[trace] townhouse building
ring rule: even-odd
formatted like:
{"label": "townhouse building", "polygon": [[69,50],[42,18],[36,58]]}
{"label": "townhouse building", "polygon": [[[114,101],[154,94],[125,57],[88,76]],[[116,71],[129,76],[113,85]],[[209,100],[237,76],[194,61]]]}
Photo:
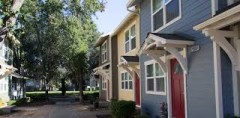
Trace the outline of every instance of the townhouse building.
{"label": "townhouse building", "polygon": [[135,7],[140,9],[139,15],[140,19],[140,33],[141,47],[139,55],[140,64],[141,92],[141,105],[142,113],[146,114],[152,118],[160,117],[179,118],[218,118],[239,116],[239,67],[239,51],[240,40],[239,33],[240,9],[239,0],[129,0],[128,9]]}

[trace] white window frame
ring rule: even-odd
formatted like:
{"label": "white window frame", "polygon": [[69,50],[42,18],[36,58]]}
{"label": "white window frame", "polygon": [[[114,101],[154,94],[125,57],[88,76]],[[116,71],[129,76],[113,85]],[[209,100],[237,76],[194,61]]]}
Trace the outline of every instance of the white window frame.
{"label": "white window frame", "polygon": [[[180,19],[181,19],[182,15],[182,10],[181,1],[183,0],[179,0],[179,16],[170,21],[171,22],[166,23],[166,6],[173,0],[169,0],[166,4],[165,1],[166,0],[161,0],[163,1],[163,5],[157,10],[154,12],[153,11],[153,0],[151,0],[151,30],[156,33],[157,32],[158,32],[172,24]],[[162,8],[163,10],[163,26],[162,26],[155,30],[154,29],[153,17],[157,12],[161,10]]]}
{"label": "white window frame", "polygon": [[[220,0],[211,0],[211,5],[212,3],[211,7],[212,5],[212,15],[213,17],[216,13],[217,10],[218,12],[218,1]],[[228,5],[230,5],[234,3],[234,0],[228,0]]]}
{"label": "white window frame", "polygon": [[[120,74],[120,79],[121,77],[120,82],[120,89],[123,90],[127,90],[132,91],[133,89],[133,79],[127,71],[122,71]],[[122,75],[125,77],[125,74],[127,74],[127,78],[128,76],[127,80],[124,78],[124,80],[122,80]],[[132,82],[132,87],[130,90],[130,82]],[[128,86],[128,88],[124,88],[126,87],[125,83],[126,84],[127,81]],[[124,87],[122,89],[122,81],[124,83]],[[131,77],[131,81],[130,79]]]}
{"label": "white window frame", "polygon": [[[107,42],[105,41],[101,46],[101,62],[103,63],[107,61]],[[105,45],[105,50],[103,50],[103,48]]]}
{"label": "white window frame", "polygon": [[[132,26],[131,24],[131,27],[125,31],[124,36],[125,41],[124,39],[125,44],[124,42],[124,47],[125,53],[128,53],[135,49],[136,49],[137,46],[134,46],[136,47],[132,49],[132,45],[131,42],[132,44],[132,39],[136,38],[135,39],[135,43],[137,43],[136,35],[137,31],[136,33],[137,28],[136,30],[136,25],[135,22]],[[134,25],[135,29],[135,35],[133,36],[131,36],[131,30]],[[130,40],[126,41],[126,36],[125,38],[127,31],[129,34],[129,39]],[[126,43],[130,43],[128,45],[129,47],[127,48],[129,48],[127,52],[126,47]]]}
{"label": "white window frame", "polygon": [[107,90],[107,84],[106,79],[103,79],[102,82],[102,90]]}
{"label": "white window frame", "polygon": [[[166,85],[167,87],[166,80],[167,82],[166,78],[166,74],[164,73],[163,72],[163,76],[156,76],[156,71],[155,64],[158,64],[155,60],[151,60],[144,62],[145,70],[145,90],[146,94],[150,94],[161,95],[166,95],[166,90],[167,92],[166,87],[167,89]],[[156,91],[157,88],[156,81],[157,78],[164,78],[164,92],[162,92]],[[148,91],[147,88],[147,84],[148,86],[147,81],[149,79],[154,79],[154,84],[153,82],[154,86],[154,90],[152,91]],[[153,64],[153,77],[147,77],[147,66],[150,65]],[[160,69],[162,69],[160,65],[159,65]]]}

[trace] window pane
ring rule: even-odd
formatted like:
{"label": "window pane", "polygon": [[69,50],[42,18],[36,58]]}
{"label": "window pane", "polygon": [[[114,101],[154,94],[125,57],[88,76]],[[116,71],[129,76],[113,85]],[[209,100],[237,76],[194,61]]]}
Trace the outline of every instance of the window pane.
{"label": "window pane", "polygon": [[149,64],[151,65],[147,65],[147,77],[153,77],[153,64]]}
{"label": "window pane", "polygon": [[136,48],[136,37],[135,36],[132,40],[131,38],[131,50],[132,50]]}
{"label": "window pane", "polygon": [[174,66],[174,74],[182,74],[183,72],[183,71],[180,64],[178,63],[177,62]]}
{"label": "window pane", "polygon": [[135,37],[136,33],[135,29],[135,25],[131,27],[131,36],[134,37]]}
{"label": "window pane", "polygon": [[175,18],[179,16],[179,0],[172,0],[168,5],[167,3],[166,10],[166,17],[167,19],[166,18],[167,23],[171,21]]}
{"label": "window pane", "polygon": [[124,73],[122,73],[121,75],[121,79],[123,82],[124,78]]}
{"label": "window pane", "polygon": [[159,11],[155,14],[154,13],[153,20],[154,25],[152,26],[154,26],[154,30],[156,30],[162,26],[163,26],[163,9],[162,9]]}
{"label": "window pane", "polygon": [[128,74],[129,76],[129,80],[132,80],[132,76],[131,78],[130,74]]}
{"label": "window pane", "polygon": [[154,80],[152,79],[147,79],[147,91],[154,91]]}
{"label": "window pane", "polygon": [[162,0],[153,0],[153,13],[157,11],[162,5]]}
{"label": "window pane", "polygon": [[164,92],[165,90],[164,78],[156,78],[156,91],[160,92]]}
{"label": "window pane", "polygon": [[126,42],[125,45],[125,52],[129,52],[129,42]]}
{"label": "window pane", "polygon": [[124,88],[124,82],[122,82],[121,87],[123,90]]}
{"label": "window pane", "polygon": [[167,3],[171,0],[165,0],[165,3]]}
{"label": "window pane", "polygon": [[125,42],[129,40],[129,31],[128,31],[126,32],[125,33]]}
{"label": "window pane", "polygon": [[125,81],[125,89],[128,89],[128,81]]}
{"label": "window pane", "polygon": [[127,73],[124,73],[125,77],[123,78],[126,80],[128,79],[127,75],[128,77]]}
{"label": "window pane", "polygon": [[156,73],[155,71],[156,76],[163,76],[164,74],[161,68],[158,63],[155,63],[155,69]]}
{"label": "window pane", "polygon": [[132,86],[132,81],[129,81],[129,89],[130,89],[134,88]]}

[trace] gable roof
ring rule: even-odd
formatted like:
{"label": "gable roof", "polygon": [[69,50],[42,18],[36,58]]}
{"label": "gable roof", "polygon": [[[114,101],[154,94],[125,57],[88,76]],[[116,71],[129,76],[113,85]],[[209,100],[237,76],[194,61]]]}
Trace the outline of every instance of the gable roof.
{"label": "gable roof", "polygon": [[95,48],[99,46],[106,41],[111,34],[111,32],[109,32],[109,33],[101,35],[97,40],[94,46]]}

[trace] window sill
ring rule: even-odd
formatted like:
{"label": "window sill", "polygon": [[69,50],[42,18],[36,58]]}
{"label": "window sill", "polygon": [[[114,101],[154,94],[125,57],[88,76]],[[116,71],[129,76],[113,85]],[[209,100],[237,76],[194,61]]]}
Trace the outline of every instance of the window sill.
{"label": "window sill", "polygon": [[[181,16],[179,16],[177,17],[171,21],[161,27],[154,31],[152,32],[157,33],[169,26],[177,21],[181,19]],[[152,26],[153,28],[153,25]]]}
{"label": "window sill", "polygon": [[161,95],[166,96],[166,92],[156,92],[150,91],[146,91],[146,94],[159,95]]}
{"label": "window sill", "polygon": [[133,89],[121,89],[121,91],[133,91]]}
{"label": "window sill", "polygon": [[133,49],[127,52],[125,52],[126,55],[129,54],[134,51],[138,49],[136,48]]}

